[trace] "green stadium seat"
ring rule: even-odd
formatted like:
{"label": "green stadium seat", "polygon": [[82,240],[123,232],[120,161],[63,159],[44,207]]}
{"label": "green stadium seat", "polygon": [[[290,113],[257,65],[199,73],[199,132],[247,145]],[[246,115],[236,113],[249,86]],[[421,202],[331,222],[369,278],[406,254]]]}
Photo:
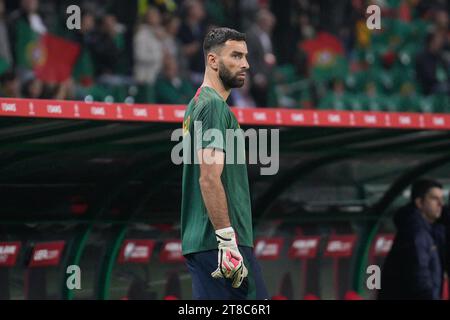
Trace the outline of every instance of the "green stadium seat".
{"label": "green stadium seat", "polygon": [[429,113],[433,112],[434,106],[434,97],[432,96],[423,96],[419,95],[417,98],[420,111],[425,113]]}
{"label": "green stadium seat", "polygon": [[138,91],[136,95],[136,103],[144,103],[142,104],[149,103],[153,103],[156,101],[155,96],[155,89],[152,85],[140,84],[142,85],[138,85]]}
{"label": "green stadium seat", "polygon": [[438,94],[433,96],[433,112],[440,113],[450,113],[450,98],[448,95],[444,94]]}

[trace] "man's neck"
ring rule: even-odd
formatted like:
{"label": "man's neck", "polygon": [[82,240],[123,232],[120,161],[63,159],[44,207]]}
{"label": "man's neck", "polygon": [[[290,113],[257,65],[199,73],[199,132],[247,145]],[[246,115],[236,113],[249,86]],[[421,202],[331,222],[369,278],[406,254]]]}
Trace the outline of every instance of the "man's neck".
{"label": "man's neck", "polygon": [[432,221],[426,214],[419,210],[420,213],[426,222],[430,225],[434,224],[435,221],[434,220]]}
{"label": "man's neck", "polygon": [[223,99],[225,101],[227,100],[231,92],[231,88],[227,90],[224,86],[222,82],[219,78],[210,76],[209,77],[208,72],[206,72],[204,79],[204,80],[201,86],[203,87],[205,86],[213,88]]}

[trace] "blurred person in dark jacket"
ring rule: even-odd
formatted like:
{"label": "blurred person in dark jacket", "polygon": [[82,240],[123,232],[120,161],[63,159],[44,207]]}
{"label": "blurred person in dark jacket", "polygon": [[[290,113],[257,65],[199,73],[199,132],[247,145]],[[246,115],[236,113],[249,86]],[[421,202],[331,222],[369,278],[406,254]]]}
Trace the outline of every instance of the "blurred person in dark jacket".
{"label": "blurred person in dark jacket", "polygon": [[203,40],[207,32],[206,10],[205,12],[204,2],[197,0],[188,0],[183,3],[183,7],[184,11],[183,16],[184,18],[178,32],[178,39],[180,40],[182,47],[182,51],[188,61],[188,65],[191,80],[195,86],[199,86],[203,80],[203,74],[205,67],[205,65],[202,47]]}
{"label": "blurred person in dark jacket", "polygon": [[111,14],[107,14],[101,18],[100,31],[94,35],[91,41],[94,45],[92,47],[93,56],[96,68],[97,75],[101,77],[103,76],[105,81],[108,82],[109,80],[108,76],[115,75],[122,75],[126,73],[126,66],[124,66],[125,43],[124,40],[124,26],[118,23],[116,16]]}
{"label": "blurred person in dark jacket", "polygon": [[266,107],[268,103],[268,91],[270,83],[271,74],[276,63],[276,58],[274,54],[271,36],[276,20],[275,16],[267,9],[262,9],[258,12],[256,22],[249,30],[247,33],[247,42],[249,49],[249,63],[251,67],[250,71],[252,84],[251,92],[255,100],[259,107]]}
{"label": "blurred person in dark jacket", "polygon": [[164,59],[164,64],[162,73],[156,82],[156,102],[164,104],[187,104],[195,93],[194,89],[189,81],[181,76],[179,72],[177,60],[173,57],[167,54]]}
{"label": "blurred person in dark jacket", "polygon": [[1,97],[12,98],[21,98],[20,89],[20,82],[15,72],[14,72],[10,70],[0,76],[0,95]]}
{"label": "blurred person in dark jacket", "polygon": [[423,90],[426,95],[444,93],[450,93],[450,67],[448,62],[444,55],[445,35],[440,32],[435,32],[428,35],[426,39],[426,49],[420,54],[419,54],[416,60],[416,69],[417,79],[421,85]]}
{"label": "blurred person in dark jacket", "polygon": [[443,198],[443,187],[438,181],[423,179],[415,182],[412,187],[410,203],[399,209],[394,219],[397,229],[397,233],[392,248],[385,261],[381,276],[381,288],[378,298],[382,300],[437,300],[441,298],[443,279],[442,241],[444,232],[442,225],[434,223],[441,217],[444,203]]}
{"label": "blurred person in dark jacket", "polygon": [[[444,245],[443,251],[442,249],[441,251],[441,256],[443,257],[444,261],[444,270],[447,274],[447,279],[450,275],[450,203],[443,207],[443,211],[441,217],[438,221],[441,225],[442,224],[445,229],[445,239],[443,239]],[[450,282],[448,282],[448,287],[447,289],[450,294]],[[450,202],[450,192],[448,196],[448,201]]]}

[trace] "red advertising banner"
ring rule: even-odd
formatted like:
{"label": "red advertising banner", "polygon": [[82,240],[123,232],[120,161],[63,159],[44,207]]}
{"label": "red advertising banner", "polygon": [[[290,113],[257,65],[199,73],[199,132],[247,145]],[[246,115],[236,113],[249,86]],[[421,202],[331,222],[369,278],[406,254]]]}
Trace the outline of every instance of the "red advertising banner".
{"label": "red advertising banner", "polygon": [[118,263],[122,264],[129,263],[148,263],[151,257],[155,244],[155,240],[133,239],[128,239],[124,241],[124,242],[121,248],[118,258]]}
{"label": "red advertising banner", "polygon": [[331,235],[327,243],[326,249],[324,255],[326,257],[349,257],[352,255],[357,238],[356,235]]}
{"label": "red advertising banner", "polygon": [[15,265],[16,263],[17,258],[21,246],[21,242],[0,242],[0,267],[11,267]]}
{"label": "red advertising banner", "polygon": [[40,267],[55,266],[59,265],[60,261],[65,245],[65,241],[59,241],[55,242],[40,243],[36,244],[33,249],[32,256],[29,266],[32,267]]}
{"label": "red advertising banner", "polygon": [[394,234],[380,234],[375,237],[375,238],[373,242],[372,249],[372,256],[382,257],[387,256],[392,246],[395,236]]}
{"label": "red advertising banner", "polygon": [[184,260],[184,256],[183,258],[182,251],[181,240],[168,240],[164,242],[164,243],[160,253],[160,261],[166,263],[172,263],[183,262]]}
{"label": "red advertising banner", "polygon": [[[296,110],[280,108],[231,108],[241,125],[283,126],[347,127],[397,129],[450,130],[450,114],[424,113],[369,112],[359,111],[309,110]],[[23,117],[104,120],[181,123],[185,112],[185,105],[153,105],[71,101],[0,98],[0,116]]]}
{"label": "red advertising banner", "polygon": [[278,237],[276,238],[260,238],[255,241],[255,245],[254,249],[255,255],[258,259],[263,260],[276,260],[279,258],[283,245],[285,239]]}
{"label": "red advertising banner", "polygon": [[299,236],[294,239],[289,250],[289,258],[294,259],[314,259],[317,255],[318,249],[320,241],[320,236]]}

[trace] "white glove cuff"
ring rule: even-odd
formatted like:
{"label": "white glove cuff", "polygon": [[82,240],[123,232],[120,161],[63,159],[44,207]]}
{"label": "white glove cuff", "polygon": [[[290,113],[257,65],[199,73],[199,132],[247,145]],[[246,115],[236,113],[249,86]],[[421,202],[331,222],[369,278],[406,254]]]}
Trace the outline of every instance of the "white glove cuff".
{"label": "white glove cuff", "polygon": [[230,227],[225,228],[216,230],[215,233],[220,235],[226,233],[230,233],[230,232],[234,233],[234,231],[233,227],[230,226]]}

